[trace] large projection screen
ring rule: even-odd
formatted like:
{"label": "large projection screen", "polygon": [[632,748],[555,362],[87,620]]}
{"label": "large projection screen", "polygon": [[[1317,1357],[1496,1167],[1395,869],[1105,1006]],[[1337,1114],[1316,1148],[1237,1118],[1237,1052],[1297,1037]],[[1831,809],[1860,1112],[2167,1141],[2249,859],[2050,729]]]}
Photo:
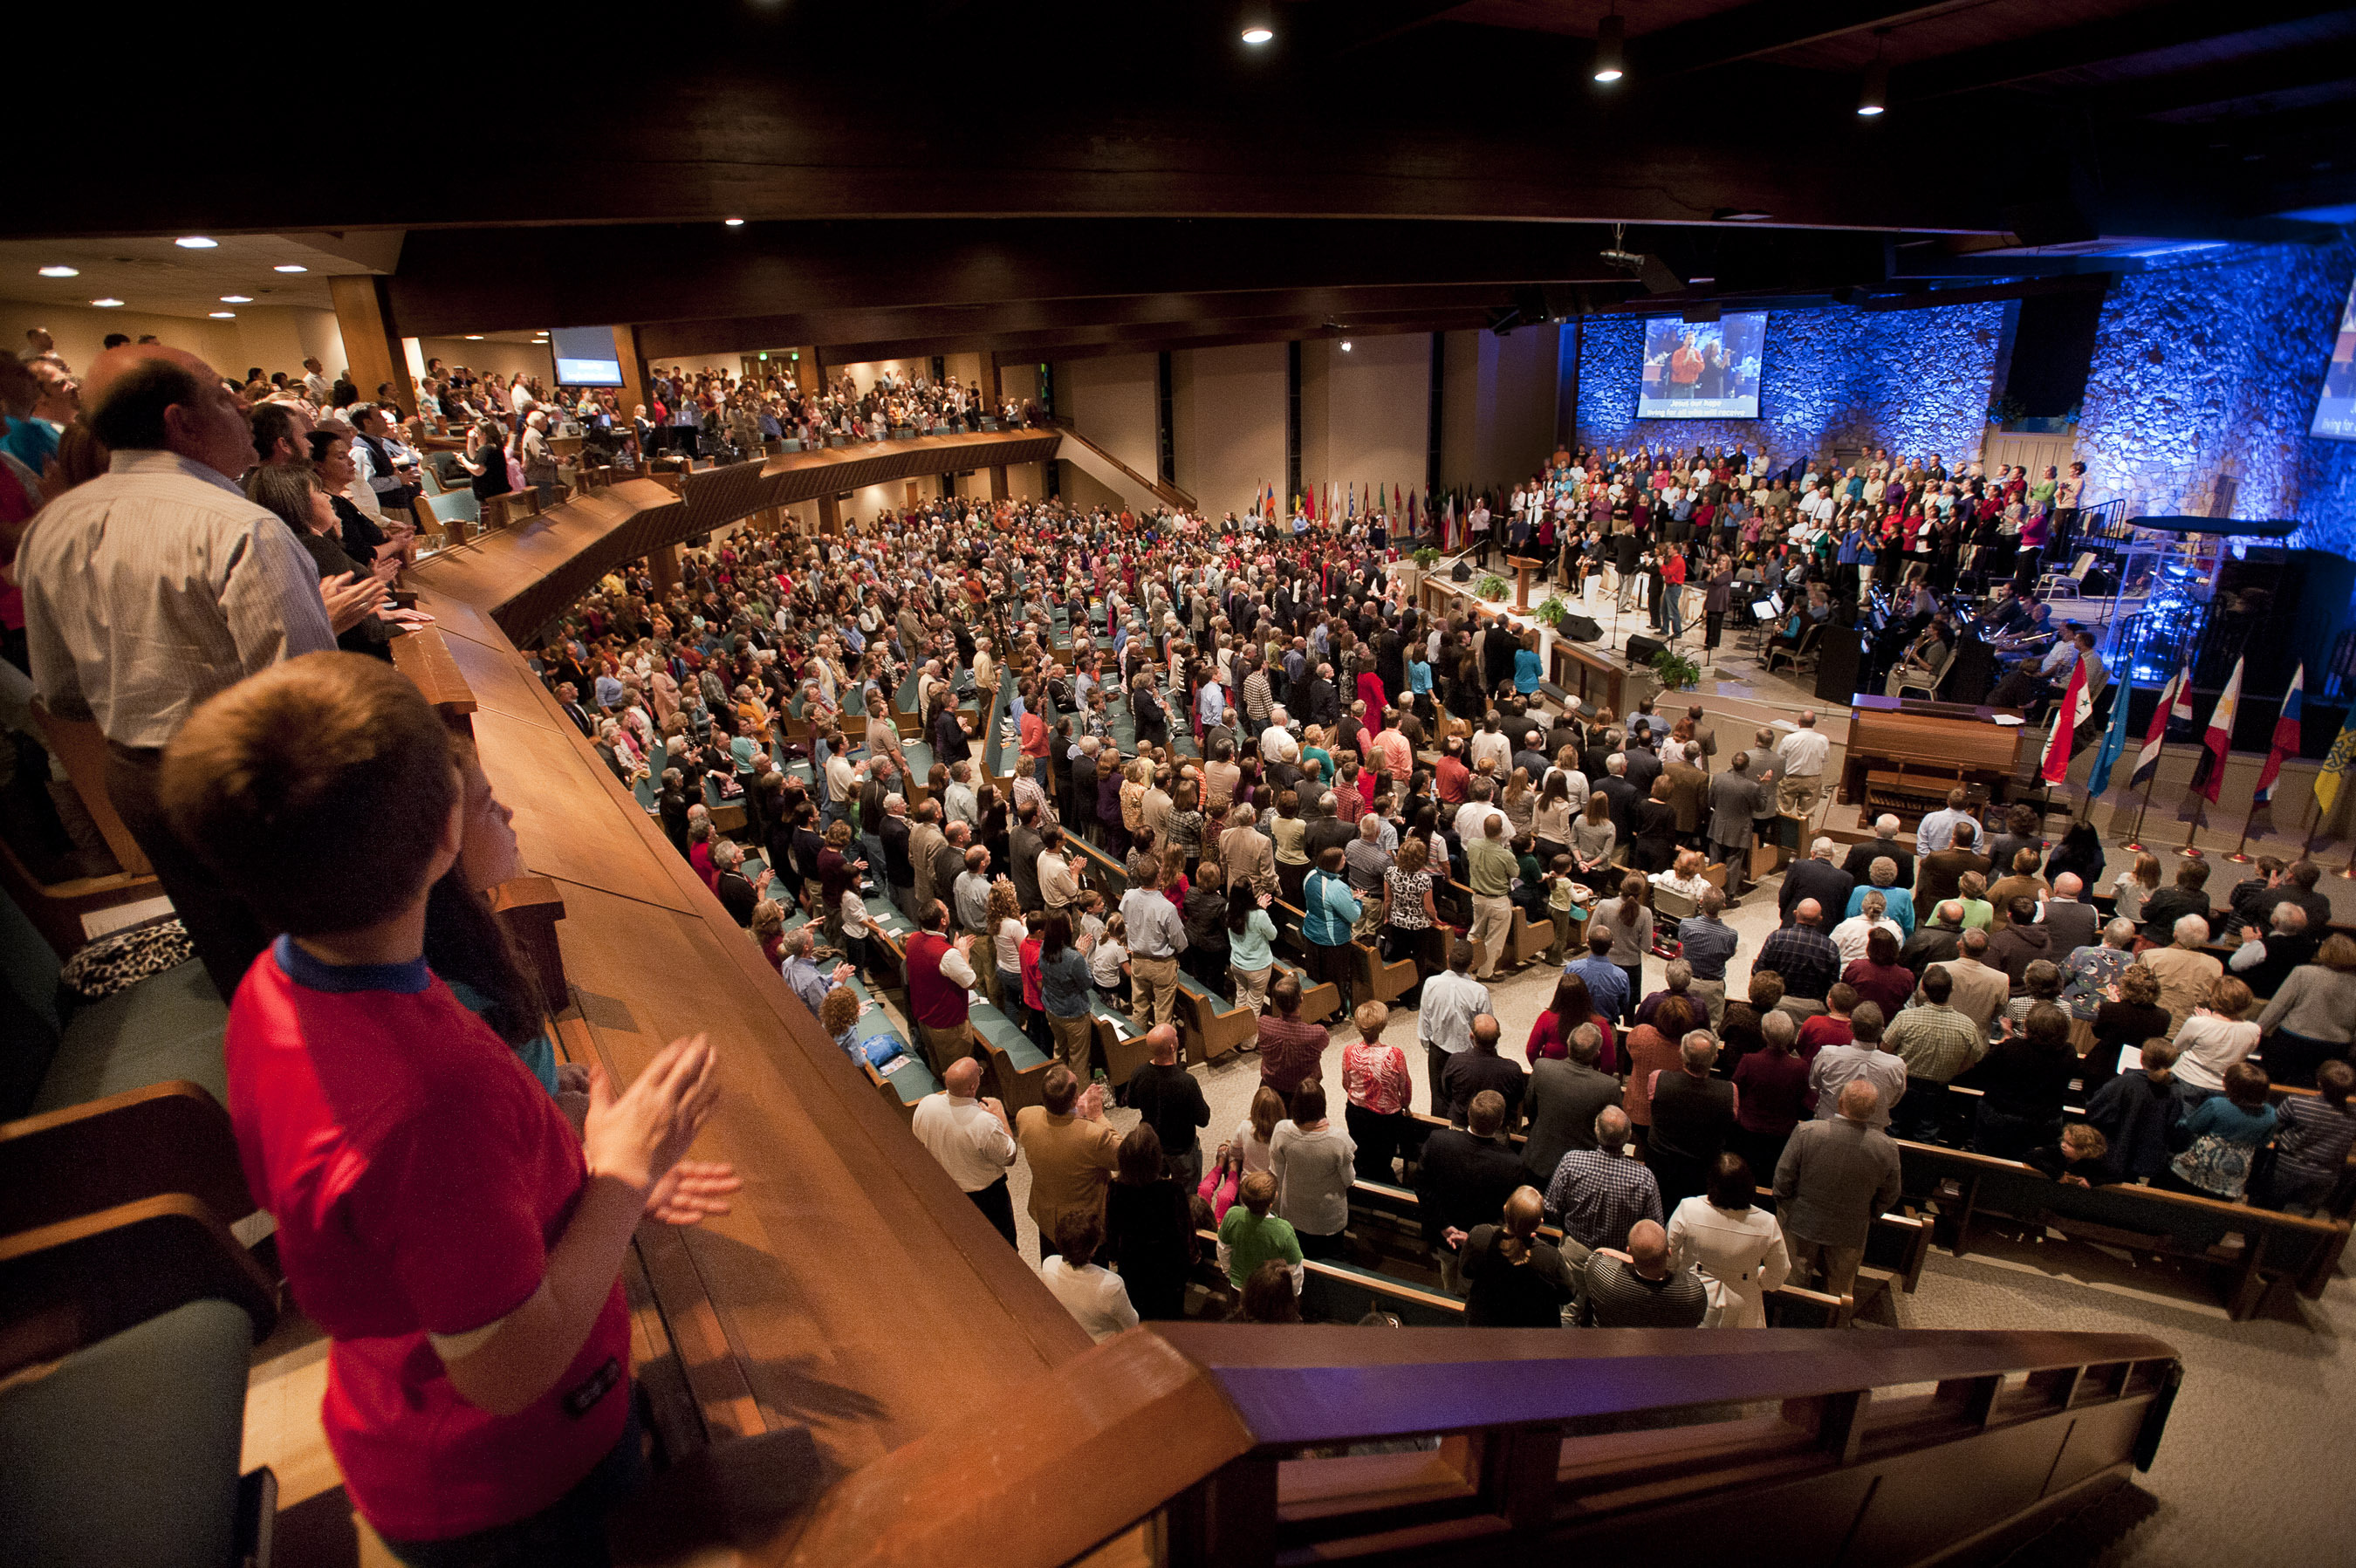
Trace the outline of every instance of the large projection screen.
{"label": "large projection screen", "polygon": [[2356,285],[2351,287],[2326,370],[2323,388],[2309,431],[2312,436],[2342,440],[2356,440]]}
{"label": "large projection screen", "polygon": [[1689,323],[1670,317],[1647,320],[1638,411],[1639,418],[1757,418],[1759,414],[1761,363],[1766,317],[1764,313],[1727,314],[1719,321]]}

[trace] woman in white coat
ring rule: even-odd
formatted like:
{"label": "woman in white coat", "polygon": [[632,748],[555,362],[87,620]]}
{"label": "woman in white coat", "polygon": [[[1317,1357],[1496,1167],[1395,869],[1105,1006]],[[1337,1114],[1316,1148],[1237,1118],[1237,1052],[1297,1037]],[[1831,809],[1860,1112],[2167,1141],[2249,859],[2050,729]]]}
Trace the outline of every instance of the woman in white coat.
{"label": "woman in white coat", "polygon": [[1697,1267],[1707,1286],[1709,1305],[1704,1326],[1766,1327],[1764,1295],[1783,1284],[1791,1269],[1784,1240],[1774,1215],[1754,1206],[1754,1178],[1748,1163],[1736,1154],[1721,1153],[1712,1167],[1706,1194],[1683,1199],[1673,1212],[1668,1228],[1672,1268]]}

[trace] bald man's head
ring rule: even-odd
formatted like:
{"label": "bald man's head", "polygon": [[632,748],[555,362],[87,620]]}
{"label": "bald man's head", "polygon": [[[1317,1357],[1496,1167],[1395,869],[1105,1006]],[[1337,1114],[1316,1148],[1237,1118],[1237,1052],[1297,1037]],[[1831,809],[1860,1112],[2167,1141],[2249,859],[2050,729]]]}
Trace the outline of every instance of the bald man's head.
{"label": "bald man's head", "polygon": [[210,366],[189,351],[156,345],[125,345],[104,352],[94,361],[83,383],[84,409],[92,433],[112,451],[168,450],[235,480],[254,465],[256,454],[247,414]]}
{"label": "bald man's head", "polygon": [[969,1099],[977,1097],[981,1085],[981,1065],[975,1058],[967,1057],[951,1063],[943,1076],[944,1086],[949,1093],[958,1097]]}
{"label": "bald man's head", "polygon": [[1823,913],[1821,906],[1815,899],[1808,898],[1800,901],[1794,909],[1794,923],[1803,926],[1814,927],[1820,924]]}
{"label": "bald man's head", "polygon": [[1656,1221],[1644,1219],[1632,1226],[1628,1235],[1627,1252],[1641,1273],[1652,1277],[1657,1277],[1665,1272],[1668,1255],[1668,1240],[1664,1227]]}
{"label": "bald man's head", "polygon": [[1146,1040],[1151,1060],[1155,1065],[1167,1066],[1175,1062],[1179,1043],[1179,1037],[1174,1026],[1166,1024],[1158,1026],[1148,1033]]}

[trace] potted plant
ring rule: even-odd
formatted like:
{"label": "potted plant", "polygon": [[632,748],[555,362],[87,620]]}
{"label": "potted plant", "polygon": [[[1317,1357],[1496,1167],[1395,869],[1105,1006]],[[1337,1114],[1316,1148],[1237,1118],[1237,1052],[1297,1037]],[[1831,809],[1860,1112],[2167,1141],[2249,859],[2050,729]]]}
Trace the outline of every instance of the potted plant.
{"label": "potted plant", "polygon": [[1655,653],[1650,661],[1650,665],[1664,690],[1674,692],[1689,690],[1697,685],[1701,676],[1700,667],[1683,653],[1672,648],[1664,648]]}
{"label": "potted plant", "polygon": [[1558,595],[1550,593],[1547,598],[1531,610],[1532,617],[1549,628],[1558,629],[1560,619],[1570,611],[1568,603]]}
{"label": "potted plant", "polygon": [[1483,575],[1475,585],[1474,591],[1476,596],[1484,600],[1503,599],[1511,592],[1511,584],[1503,577],[1493,573]]}
{"label": "potted plant", "polygon": [[1409,557],[1420,570],[1428,573],[1440,557],[1441,552],[1435,546],[1426,545],[1414,550]]}

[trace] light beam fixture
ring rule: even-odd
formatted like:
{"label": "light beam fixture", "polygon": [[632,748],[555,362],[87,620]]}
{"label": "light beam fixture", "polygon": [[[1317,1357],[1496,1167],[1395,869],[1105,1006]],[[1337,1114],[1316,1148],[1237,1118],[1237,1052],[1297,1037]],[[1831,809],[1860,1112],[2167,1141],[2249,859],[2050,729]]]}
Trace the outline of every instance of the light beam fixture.
{"label": "light beam fixture", "polygon": [[307,267],[302,264],[293,263],[282,263],[274,266],[273,271],[282,274],[302,274],[307,272]]}
{"label": "light beam fixture", "polygon": [[1866,73],[1856,112],[1861,117],[1871,118],[1880,116],[1886,110],[1889,71],[1882,41],[1886,34],[1877,30],[1877,52]]}
{"label": "light beam fixture", "polygon": [[198,250],[217,248],[218,242],[210,238],[200,236],[187,236],[177,239],[176,243],[180,248]]}
{"label": "light beam fixture", "polygon": [[1244,44],[1257,48],[1266,46],[1273,40],[1275,35],[1272,24],[1273,18],[1263,5],[1253,4],[1246,5],[1241,18],[1240,38]]}
{"label": "light beam fixture", "polygon": [[107,308],[122,306],[124,302],[118,298],[109,296],[91,299],[91,303],[94,307]]}
{"label": "light beam fixture", "polygon": [[220,303],[235,305],[253,302],[251,296],[236,294],[220,296]]}
{"label": "light beam fixture", "polygon": [[79,269],[69,265],[55,264],[44,266],[38,269],[39,275],[53,278],[70,278],[79,275]]}
{"label": "light beam fixture", "polygon": [[1615,7],[1599,25],[1591,77],[1596,82],[1609,84],[1622,80],[1625,72],[1624,49],[1624,20],[1618,16]]}

